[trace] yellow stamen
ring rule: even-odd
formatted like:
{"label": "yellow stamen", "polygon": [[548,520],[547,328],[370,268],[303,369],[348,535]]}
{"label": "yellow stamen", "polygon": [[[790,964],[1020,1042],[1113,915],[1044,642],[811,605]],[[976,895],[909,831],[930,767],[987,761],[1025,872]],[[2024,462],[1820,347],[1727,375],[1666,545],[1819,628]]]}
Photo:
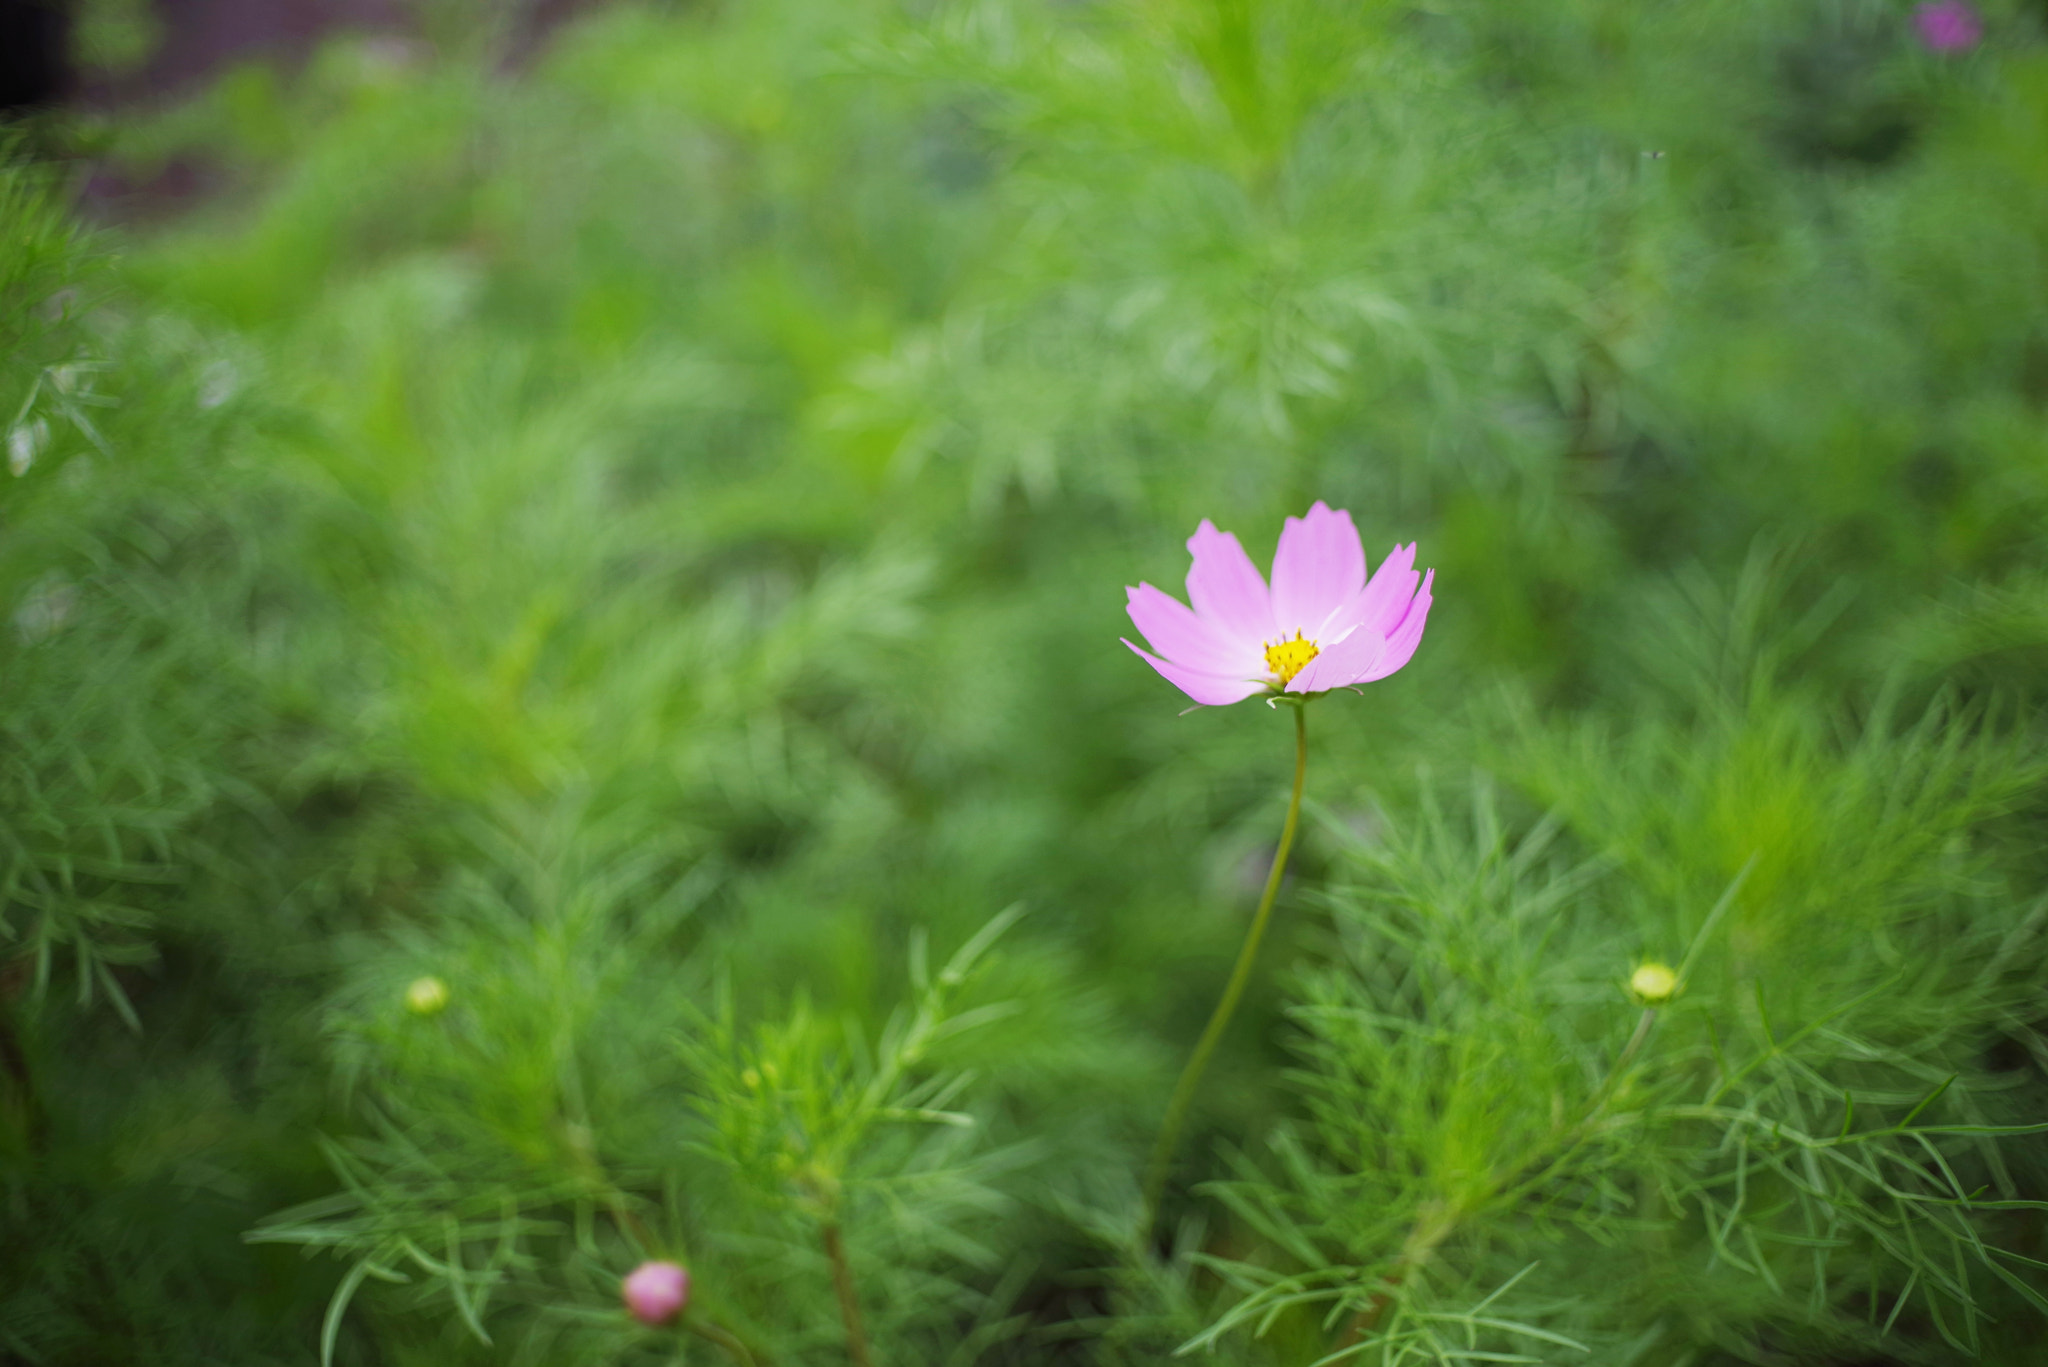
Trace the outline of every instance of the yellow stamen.
{"label": "yellow stamen", "polygon": [[1303,637],[1299,630],[1294,639],[1281,641],[1266,648],[1265,656],[1268,667],[1277,676],[1283,685],[1289,682],[1319,654],[1317,646]]}

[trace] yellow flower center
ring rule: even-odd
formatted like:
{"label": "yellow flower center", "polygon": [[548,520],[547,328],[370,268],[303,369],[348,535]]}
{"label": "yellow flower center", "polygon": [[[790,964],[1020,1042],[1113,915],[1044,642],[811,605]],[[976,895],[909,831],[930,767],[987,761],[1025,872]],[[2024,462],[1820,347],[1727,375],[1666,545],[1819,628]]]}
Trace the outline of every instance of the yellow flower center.
{"label": "yellow flower center", "polygon": [[1295,638],[1267,646],[1265,656],[1268,667],[1277,676],[1283,685],[1289,682],[1320,653],[1317,646],[1303,637],[1299,630]]}

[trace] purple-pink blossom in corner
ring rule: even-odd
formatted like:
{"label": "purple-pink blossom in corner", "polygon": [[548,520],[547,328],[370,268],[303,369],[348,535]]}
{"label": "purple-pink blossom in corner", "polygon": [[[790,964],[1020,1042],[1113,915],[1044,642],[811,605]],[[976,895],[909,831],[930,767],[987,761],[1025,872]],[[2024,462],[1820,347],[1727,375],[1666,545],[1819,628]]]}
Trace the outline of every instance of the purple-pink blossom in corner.
{"label": "purple-pink blossom in corner", "polygon": [[1349,514],[1318,501],[1303,518],[1287,518],[1274,557],[1270,587],[1232,533],[1220,532],[1205,518],[1188,544],[1193,560],[1186,582],[1191,607],[1147,583],[1127,590],[1129,616],[1152,650],[1125,643],[1198,705],[1223,705],[1260,695],[1310,695],[1384,678],[1408,663],[1421,639],[1432,599],[1433,569],[1426,577],[1414,571],[1415,545],[1396,546],[1369,580],[1362,543]]}
{"label": "purple-pink blossom in corner", "polygon": [[633,1318],[645,1324],[659,1326],[672,1320],[687,1305],[690,1283],[687,1271],[676,1262],[658,1260],[642,1262],[622,1283],[622,1299]]}
{"label": "purple-pink blossom in corner", "polygon": [[1973,48],[1981,41],[1983,30],[1981,18],[1968,0],[1936,0],[1932,3],[1919,4],[1914,11],[1914,21],[1922,43],[1934,52],[1957,52]]}

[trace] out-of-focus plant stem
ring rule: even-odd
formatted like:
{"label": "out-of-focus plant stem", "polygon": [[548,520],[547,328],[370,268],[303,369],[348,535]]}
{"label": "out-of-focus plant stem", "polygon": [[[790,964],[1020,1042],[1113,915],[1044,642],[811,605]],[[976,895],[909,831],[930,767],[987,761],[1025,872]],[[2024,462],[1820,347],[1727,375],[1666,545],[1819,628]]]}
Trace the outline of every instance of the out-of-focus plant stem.
{"label": "out-of-focus plant stem", "polygon": [[[625,1192],[612,1185],[592,1157],[591,1168],[608,1190],[608,1207],[618,1227],[635,1246],[638,1254],[651,1256],[663,1251],[663,1244],[630,1207]],[[717,1345],[742,1367],[756,1367],[757,1359],[744,1342],[735,1334],[696,1314],[691,1314],[681,1322],[684,1329]]]}
{"label": "out-of-focus plant stem", "polygon": [[684,1320],[685,1327],[691,1332],[717,1345],[743,1367],[756,1367],[757,1360],[743,1342],[735,1335],[714,1324],[694,1318]]}
{"label": "out-of-focus plant stem", "polygon": [[649,1255],[660,1246],[641,1219],[627,1206],[624,1194],[614,1189],[609,1198],[610,1210],[617,1225],[636,1246],[636,1251],[643,1255]]}
{"label": "out-of-focus plant stem", "polygon": [[[1655,1005],[1643,1009],[1631,1036],[1595,1092],[1585,1116],[1565,1136],[1549,1163],[1537,1157],[1496,1189],[1500,1194],[1492,1199],[1510,1203],[1548,1177],[1577,1150],[1603,1114],[1624,1073],[1646,1041],[1659,1013]],[[1418,1220],[1393,1267],[1365,1306],[1351,1318],[1338,1345],[1340,1349],[1356,1348],[1378,1324],[1407,1272],[1429,1256],[1456,1225],[1456,1218],[1434,1209]]]}
{"label": "out-of-focus plant stem", "polygon": [[1404,1278],[1410,1270],[1428,1259],[1455,1227],[1457,1218],[1438,1204],[1424,1209],[1411,1230],[1400,1255],[1366,1306],[1351,1318],[1340,1344],[1341,1349],[1356,1347],[1376,1327]]}
{"label": "out-of-focus plant stem", "polygon": [[872,1362],[840,1229],[837,1223],[828,1221],[822,1225],[823,1242],[831,1268],[834,1287],[846,1333],[849,1356],[856,1367],[872,1367]]}
{"label": "out-of-focus plant stem", "polygon": [[1607,1111],[1608,1105],[1625,1072],[1646,1041],[1658,1015],[1657,1006],[1647,1006],[1642,1012],[1630,1038],[1596,1091],[1584,1117],[1556,1144],[1553,1156],[1545,1163],[1540,1156],[1526,1164],[1499,1188],[1504,1200],[1512,1202],[1544,1182],[1575,1154]]}
{"label": "out-of-focus plant stem", "polygon": [[1264,890],[1227,985],[1189,1061],[1178,1080],[1149,1162],[1144,1198],[1142,1232],[1149,1233],[1154,1222],[1181,1129],[1202,1076],[1241,999],[1271,915],[1297,829],[1306,768],[1307,750],[1305,722],[1306,701],[1294,701],[1297,756],[1292,791],[1283,829]]}

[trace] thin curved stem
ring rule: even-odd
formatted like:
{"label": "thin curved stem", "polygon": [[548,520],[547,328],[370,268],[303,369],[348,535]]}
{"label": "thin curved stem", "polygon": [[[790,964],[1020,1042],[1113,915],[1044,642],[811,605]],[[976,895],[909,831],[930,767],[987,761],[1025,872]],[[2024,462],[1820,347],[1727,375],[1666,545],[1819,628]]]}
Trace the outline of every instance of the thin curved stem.
{"label": "thin curved stem", "polygon": [[867,1340],[839,1226],[832,1221],[822,1225],[822,1238],[831,1269],[834,1287],[846,1335],[849,1356],[855,1367],[873,1367]]}
{"label": "thin curved stem", "polygon": [[756,1359],[744,1343],[735,1335],[715,1324],[698,1319],[685,1319],[684,1326],[688,1331],[717,1345],[742,1367],[756,1367]]}
{"label": "thin curved stem", "polygon": [[1143,1231],[1151,1231],[1183,1124],[1209,1060],[1228,1026],[1244,992],[1275,902],[1297,829],[1307,761],[1305,704],[1294,703],[1297,755],[1292,792],[1280,840],[1265,886],[1230,978],[1191,1057],[1178,1080],[1149,1163],[1144,1199]]}
{"label": "thin curved stem", "polygon": [[[1659,1013],[1657,1006],[1644,1008],[1629,1040],[1596,1089],[1585,1117],[1565,1136],[1562,1150],[1539,1168],[1540,1156],[1501,1182],[1491,1201],[1509,1204],[1537,1186],[1577,1151],[1601,1116],[1617,1084],[1646,1041]],[[1339,1344],[1340,1349],[1358,1348],[1377,1325],[1410,1268],[1431,1253],[1453,1229],[1455,1221],[1441,1212],[1425,1211],[1418,1219],[1400,1256],[1366,1305],[1352,1317]]]}

